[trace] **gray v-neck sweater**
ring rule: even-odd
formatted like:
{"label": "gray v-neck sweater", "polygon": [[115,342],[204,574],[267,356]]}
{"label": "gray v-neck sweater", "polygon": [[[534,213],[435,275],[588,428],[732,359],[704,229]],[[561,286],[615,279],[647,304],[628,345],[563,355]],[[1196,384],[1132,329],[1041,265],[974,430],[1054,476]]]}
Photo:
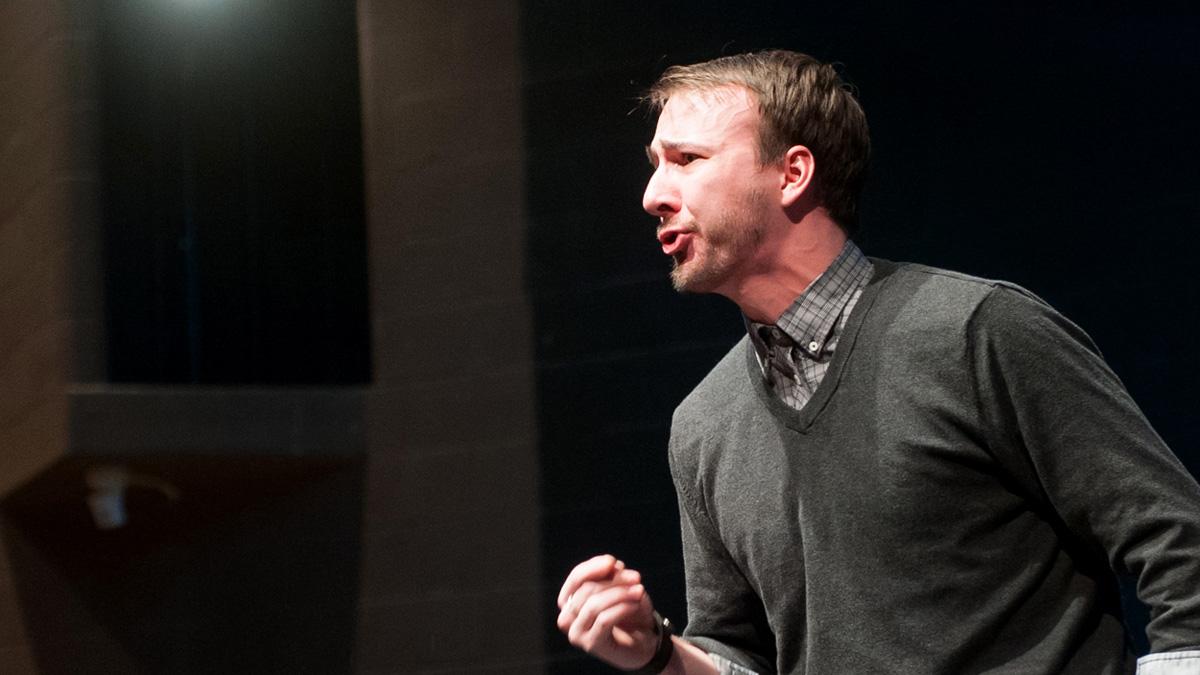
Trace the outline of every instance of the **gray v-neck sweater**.
{"label": "gray v-neck sweater", "polygon": [[679,406],[673,420],[670,460],[680,505],[689,612],[685,636],[702,647],[762,673],[1120,673],[1134,670],[1124,637],[1113,570],[1137,575],[1139,595],[1152,611],[1148,634],[1154,652],[1200,645],[1200,488],[1160,440],[1084,332],[1036,298],[1014,286],[920,266],[875,261],[876,273],[852,314],[826,377],[801,412],[785,406],[767,389],[747,338],[740,341]]}

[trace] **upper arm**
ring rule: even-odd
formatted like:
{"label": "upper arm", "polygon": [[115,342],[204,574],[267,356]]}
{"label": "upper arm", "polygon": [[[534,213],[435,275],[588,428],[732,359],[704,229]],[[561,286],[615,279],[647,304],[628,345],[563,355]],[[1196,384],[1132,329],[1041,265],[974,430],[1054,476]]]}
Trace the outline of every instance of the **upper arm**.
{"label": "upper arm", "polygon": [[1195,645],[1200,639],[1200,487],[1162,441],[1084,331],[1040,301],[1012,288],[998,287],[984,300],[973,320],[971,335],[976,384],[981,410],[999,441],[997,451],[1015,472],[1026,474],[1027,480],[1074,534],[1103,552],[1113,569],[1136,575],[1139,596],[1150,608],[1151,620],[1147,631],[1153,650],[1160,651]]}
{"label": "upper arm", "polygon": [[695,493],[693,457],[680,461],[673,450],[672,468],[679,504],[688,611],[688,621],[683,636],[704,649],[762,673],[775,672],[775,644],[762,601],[728,552],[699,495]]}

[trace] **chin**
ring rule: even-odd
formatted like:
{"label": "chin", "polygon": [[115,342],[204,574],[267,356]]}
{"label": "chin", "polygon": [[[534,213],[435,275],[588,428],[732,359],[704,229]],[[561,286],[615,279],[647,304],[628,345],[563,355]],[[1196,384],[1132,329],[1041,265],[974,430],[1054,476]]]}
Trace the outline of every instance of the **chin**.
{"label": "chin", "polygon": [[688,279],[672,274],[670,278],[673,287],[676,292],[683,293],[702,293],[705,291],[696,289]]}
{"label": "chin", "polygon": [[697,261],[693,260],[681,265],[677,264],[670,274],[672,285],[677,292],[684,293],[699,294],[716,292],[723,280],[723,275],[718,273],[720,271],[695,266]]}

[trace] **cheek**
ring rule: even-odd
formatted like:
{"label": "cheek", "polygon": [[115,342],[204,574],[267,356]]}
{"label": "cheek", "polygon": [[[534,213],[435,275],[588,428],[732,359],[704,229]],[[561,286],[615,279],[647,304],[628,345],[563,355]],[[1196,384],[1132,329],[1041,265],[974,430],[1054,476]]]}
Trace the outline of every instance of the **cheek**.
{"label": "cheek", "polygon": [[731,194],[723,185],[712,185],[698,196],[705,212],[710,220],[721,218],[734,211],[738,210],[742,202],[737,196]]}
{"label": "cheek", "polygon": [[702,209],[708,211],[719,210],[721,204],[725,203],[727,192],[722,182],[718,180],[695,180],[686,188],[685,197],[690,198],[690,203],[697,209]]}

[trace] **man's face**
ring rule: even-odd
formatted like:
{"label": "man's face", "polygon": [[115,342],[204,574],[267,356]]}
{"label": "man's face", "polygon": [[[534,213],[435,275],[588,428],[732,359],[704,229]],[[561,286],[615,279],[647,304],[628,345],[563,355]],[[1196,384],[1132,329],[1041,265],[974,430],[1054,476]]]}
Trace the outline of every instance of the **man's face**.
{"label": "man's face", "polygon": [[645,211],[660,218],[658,237],[664,252],[675,260],[671,280],[678,291],[721,292],[728,294],[749,271],[769,228],[772,187],[776,186],[773,172],[759,165],[757,151],[759,115],[754,97],[744,88],[731,86],[709,91],[684,90],[672,94],[661,112],[655,134],[646,151],[655,170],[649,181],[642,201]]}

